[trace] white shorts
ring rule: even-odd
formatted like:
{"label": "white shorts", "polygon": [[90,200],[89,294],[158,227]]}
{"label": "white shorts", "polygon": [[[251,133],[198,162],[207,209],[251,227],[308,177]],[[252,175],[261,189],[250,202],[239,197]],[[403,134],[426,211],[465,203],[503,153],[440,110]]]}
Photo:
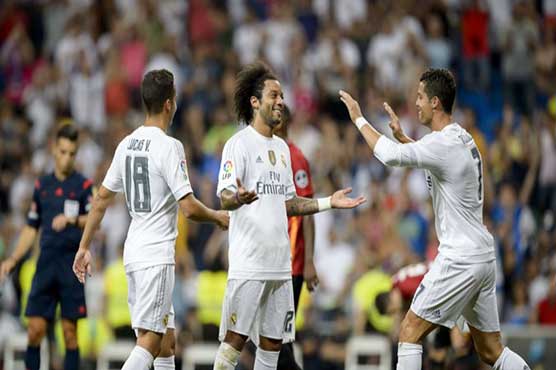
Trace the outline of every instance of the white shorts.
{"label": "white shorts", "polygon": [[282,339],[283,343],[292,342],[295,338],[295,317],[292,280],[275,281],[253,280],[243,280],[229,279],[227,284],[221,319],[219,334],[220,341],[224,340],[225,335],[228,330],[246,336],[258,346],[260,336],[272,339]]}
{"label": "white shorts", "polygon": [[174,265],[166,264],[146,268],[127,273],[128,291],[128,301],[131,317],[132,327],[137,335],[138,329],[142,329],[165,334],[167,328],[175,329],[174,316],[174,311],[172,303],[172,299],[174,284]]}
{"label": "white shorts", "polygon": [[470,326],[485,332],[495,332],[500,330],[496,296],[496,261],[481,263],[466,263],[456,262],[443,256],[438,255],[423,279],[414,296],[410,309],[418,316],[430,322],[450,328],[453,328],[459,317],[463,316]]}

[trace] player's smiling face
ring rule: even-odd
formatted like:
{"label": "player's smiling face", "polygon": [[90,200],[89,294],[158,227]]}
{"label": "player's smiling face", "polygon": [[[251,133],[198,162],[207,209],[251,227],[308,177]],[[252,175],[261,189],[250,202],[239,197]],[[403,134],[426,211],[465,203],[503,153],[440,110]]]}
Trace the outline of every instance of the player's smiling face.
{"label": "player's smiling face", "polygon": [[62,173],[67,175],[71,173],[74,168],[75,158],[77,151],[78,144],[64,137],[60,137],[62,138],[57,139],[54,150],[55,165],[57,170]]}
{"label": "player's smiling face", "polygon": [[425,91],[425,86],[423,82],[419,82],[419,87],[417,93],[416,107],[417,107],[419,121],[426,126],[430,126],[432,120],[433,112],[433,108],[431,100],[427,95]]}
{"label": "player's smiling face", "polygon": [[260,106],[258,112],[261,116],[266,124],[272,127],[278,125],[281,121],[283,106],[283,93],[279,81],[275,80],[266,80],[262,93],[262,97],[260,100]]}

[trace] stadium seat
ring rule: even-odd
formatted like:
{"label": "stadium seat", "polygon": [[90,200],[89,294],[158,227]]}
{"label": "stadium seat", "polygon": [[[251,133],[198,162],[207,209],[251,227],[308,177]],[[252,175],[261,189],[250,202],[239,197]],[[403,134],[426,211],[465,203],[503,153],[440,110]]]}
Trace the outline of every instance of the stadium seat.
{"label": "stadium seat", "polygon": [[119,340],[110,343],[105,346],[102,350],[98,358],[97,365],[97,370],[119,370],[133,349],[135,345],[134,341]]}
{"label": "stadium seat", "polygon": [[[25,365],[24,361],[27,344],[27,333],[19,333],[12,336],[7,340],[4,350],[4,368],[7,370],[25,370]],[[41,344],[41,370],[49,370],[49,354],[47,341],[44,339]]]}
{"label": "stadium seat", "polygon": [[365,336],[353,337],[348,341],[346,349],[346,370],[391,370],[391,346],[389,341],[386,337],[375,335]]}
{"label": "stadium seat", "polygon": [[218,343],[199,343],[187,346],[184,350],[183,355],[183,361],[182,370],[195,370],[197,366],[201,366],[205,367],[213,365],[214,361],[219,345]]}

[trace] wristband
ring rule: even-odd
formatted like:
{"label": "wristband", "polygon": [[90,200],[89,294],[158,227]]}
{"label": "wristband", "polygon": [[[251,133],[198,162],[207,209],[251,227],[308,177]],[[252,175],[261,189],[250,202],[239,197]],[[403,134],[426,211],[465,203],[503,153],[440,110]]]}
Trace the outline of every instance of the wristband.
{"label": "wristband", "polygon": [[332,208],[331,201],[331,196],[329,196],[329,197],[317,199],[318,205],[318,210],[319,212],[327,210]]}
{"label": "wristband", "polygon": [[235,194],[235,198],[237,202],[239,205],[243,205],[243,204],[240,199],[239,196],[239,192],[236,192]]}
{"label": "wristband", "polygon": [[370,125],[368,121],[362,116],[356,119],[355,124],[360,131],[365,125]]}

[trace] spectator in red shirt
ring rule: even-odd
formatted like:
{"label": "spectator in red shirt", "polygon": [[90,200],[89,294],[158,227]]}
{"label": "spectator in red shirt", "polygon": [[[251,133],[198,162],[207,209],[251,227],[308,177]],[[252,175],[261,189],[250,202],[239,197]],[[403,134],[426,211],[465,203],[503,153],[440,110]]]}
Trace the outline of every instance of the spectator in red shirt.
{"label": "spectator in red shirt", "polygon": [[481,0],[472,0],[464,11],[461,20],[462,50],[463,75],[466,88],[476,90],[476,89],[485,90],[489,87],[490,72],[489,56],[490,50],[488,37],[489,23],[489,15],[484,9],[484,5]]}
{"label": "spectator in red shirt", "polygon": [[556,272],[553,272],[550,280],[549,289],[547,295],[538,305],[533,317],[531,321],[543,325],[556,325]]}

